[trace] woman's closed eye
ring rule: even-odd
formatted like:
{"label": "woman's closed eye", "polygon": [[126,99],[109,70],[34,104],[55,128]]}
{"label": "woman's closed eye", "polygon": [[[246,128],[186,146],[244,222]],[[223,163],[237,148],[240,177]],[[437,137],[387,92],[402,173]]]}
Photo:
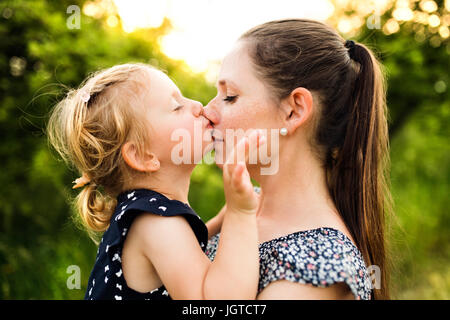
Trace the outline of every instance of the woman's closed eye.
{"label": "woman's closed eye", "polygon": [[183,105],[181,105],[177,106],[177,107],[173,109],[173,111],[177,111],[183,108]]}
{"label": "woman's closed eye", "polygon": [[232,96],[228,96],[227,94],[226,98],[225,98],[222,100],[230,103],[235,102],[235,101],[237,97],[237,95]]}

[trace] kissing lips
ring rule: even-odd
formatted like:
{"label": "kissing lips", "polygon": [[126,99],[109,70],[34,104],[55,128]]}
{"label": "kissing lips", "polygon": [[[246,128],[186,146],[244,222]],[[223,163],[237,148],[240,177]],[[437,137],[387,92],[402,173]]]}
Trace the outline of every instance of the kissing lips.
{"label": "kissing lips", "polygon": [[216,142],[223,142],[224,140],[225,139],[218,138],[218,137],[214,135],[214,130],[213,128],[212,137],[213,141]]}

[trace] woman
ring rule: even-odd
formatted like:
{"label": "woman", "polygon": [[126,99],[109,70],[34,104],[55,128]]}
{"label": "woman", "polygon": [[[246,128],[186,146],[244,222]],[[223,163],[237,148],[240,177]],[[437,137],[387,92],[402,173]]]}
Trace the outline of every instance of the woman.
{"label": "woman", "polygon": [[[270,157],[279,161],[278,171],[271,175],[262,175],[259,164],[249,166],[250,175],[261,185],[260,205],[257,217],[259,241],[260,273],[258,299],[388,299],[388,272],[386,268],[384,221],[389,193],[386,182],[386,171],[388,159],[388,140],[384,80],[379,64],[369,49],[362,44],[346,41],[331,28],[320,22],[302,19],[294,19],[269,22],[251,29],[243,35],[223,61],[218,81],[218,95],[206,106],[205,113],[214,127],[214,132],[223,132],[227,129],[279,129],[281,136],[276,150]],[[381,273],[373,288],[368,270],[372,266]],[[208,247],[210,258],[214,257],[219,235],[210,240]],[[210,235],[220,224],[220,214],[209,223]],[[234,140],[222,135],[215,143],[233,144]],[[225,157],[216,147],[216,160]],[[268,137],[267,146],[272,143]]]}

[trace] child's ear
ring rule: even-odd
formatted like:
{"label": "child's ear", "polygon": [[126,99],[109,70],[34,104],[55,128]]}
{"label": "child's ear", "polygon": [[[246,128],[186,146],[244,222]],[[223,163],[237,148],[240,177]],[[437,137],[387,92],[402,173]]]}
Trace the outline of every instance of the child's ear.
{"label": "child's ear", "polygon": [[140,172],[154,172],[160,169],[160,163],[158,159],[154,153],[143,152],[139,152],[139,151],[135,143],[130,140],[123,145],[121,150],[122,156],[126,164],[133,169]]}

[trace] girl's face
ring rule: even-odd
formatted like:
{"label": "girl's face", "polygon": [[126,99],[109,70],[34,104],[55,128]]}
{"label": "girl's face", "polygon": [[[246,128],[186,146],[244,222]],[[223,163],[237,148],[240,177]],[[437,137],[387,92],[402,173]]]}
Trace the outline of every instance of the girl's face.
{"label": "girl's face", "polygon": [[[214,128],[213,133],[213,137],[215,144],[215,152],[216,162],[219,166],[226,158],[226,151],[232,149],[238,140],[233,137],[231,140],[227,132],[247,131],[249,129],[263,129],[263,134],[270,132],[270,129],[275,129],[280,127],[280,114],[277,105],[269,94],[269,90],[257,76],[247,51],[247,45],[244,41],[239,41],[228,55],[223,60],[217,84],[217,96],[209,102],[204,111],[206,116],[211,122]],[[270,145],[270,139],[267,139],[268,150],[271,150]],[[222,144],[220,148],[216,146]]]}
{"label": "girl's face", "polygon": [[203,116],[203,107],[201,103],[187,98],[182,95],[179,89],[169,77],[162,72],[155,70],[150,70],[150,81],[146,104],[148,107],[148,114],[150,125],[151,152],[155,153],[162,164],[169,162],[176,165],[183,164],[196,164],[200,162],[203,156],[211,150],[213,146],[211,134],[212,134],[212,127],[209,123],[208,119]]}

